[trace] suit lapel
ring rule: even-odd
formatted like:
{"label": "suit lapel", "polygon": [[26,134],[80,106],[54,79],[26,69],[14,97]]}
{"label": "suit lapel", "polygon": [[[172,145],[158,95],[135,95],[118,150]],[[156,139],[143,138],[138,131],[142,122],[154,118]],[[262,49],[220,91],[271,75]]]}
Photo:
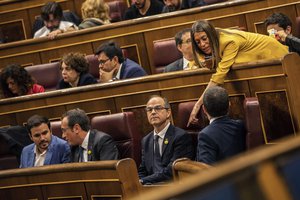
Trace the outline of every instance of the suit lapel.
{"label": "suit lapel", "polygon": [[35,145],[33,145],[33,147],[30,152],[30,154],[28,158],[28,165],[29,167],[33,167],[34,165],[35,155],[34,151]]}
{"label": "suit lapel", "polygon": [[91,130],[89,135],[88,144],[88,150],[87,148],[88,156],[88,161],[92,161],[93,159],[92,160],[93,156],[92,154],[93,152],[93,143],[95,136],[95,132]]}
{"label": "suit lapel", "polygon": [[179,70],[183,70],[183,58],[181,58],[179,62],[178,69]]}
{"label": "suit lapel", "polygon": [[162,149],[162,156],[164,155],[165,149],[170,145],[168,144],[172,143],[173,137],[173,133],[172,135],[173,129],[174,128],[170,123],[170,125],[167,131],[163,140]]}
{"label": "suit lapel", "polygon": [[51,139],[51,141],[46,153],[45,162],[44,160],[44,165],[50,165],[51,159],[53,154],[52,149],[54,141],[52,141],[56,139],[52,136]]}

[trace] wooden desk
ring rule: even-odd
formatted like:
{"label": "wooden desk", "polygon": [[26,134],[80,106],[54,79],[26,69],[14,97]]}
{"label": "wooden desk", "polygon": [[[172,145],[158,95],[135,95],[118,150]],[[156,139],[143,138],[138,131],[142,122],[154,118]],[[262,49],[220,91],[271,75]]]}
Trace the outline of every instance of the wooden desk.
{"label": "wooden desk", "polygon": [[[192,71],[182,71],[170,73],[160,74],[102,84],[98,84],[63,90],[54,91],[26,96],[0,100],[0,126],[22,124],[33,114],[40,114],[48,117],[51,119],[59,119],[62,114],[68,110],[78,107],[85,110],[89,116],[99,115],[129,111],[134,112],[140,127],[143,134],[147,134],[152,128],[149,126],[144,108],[149,96],[157,94],[167,97],[170,102],[172,110],[172,119],[175,125],[177,124],[177,108],[179,103],[198,99],[208,83],[213,72],[208,70],[194,70]],[[236,65],[232,69],[228,75],[224,85],[230,95],[231,107],[231,117],[244,119],[243,101],[246,97],[257,96],[260,103],[260,109],[263,121],[263,129],[267,143],[272,143],[273,140],[281,137],[287,134],[292,134],[297,131],[300,123],[300,92],[299,85],[297,81],[300,76],[300,70],[297,63],[300,63],[300,58],[296,53],[287,55],[283,61],[275,60]]]}
{"label": "wooden desk", "polygon": [[50,62],[55,61],[61,58],[63,54],[73,51],[78,51],[88,54],[93,54],[97,47],[105,41],[114,40],[129,52],[129,57],[141,64],[149,74],[154,74],[155,70],[153,60],[153,42],[157,40],[174,37],[176,32],[186,27],[190,27],[197,19],[207,19],[213,22],[214,25],[220,27],[244,27],[251,32],[265,33],[265,28],[262,21],[273,12],[282,12],[288,15],[293,22],[295,22],[297,12],[300,13],[300,1],[290,0],[275,1],[273,0],[235,0],[176,12],[163,14],[137,19],[119,22],[60,35],[54,40],[49,40],[46,38],[32,39],[0,45],[0,68],[12,63],[18,63],[24,66]]}

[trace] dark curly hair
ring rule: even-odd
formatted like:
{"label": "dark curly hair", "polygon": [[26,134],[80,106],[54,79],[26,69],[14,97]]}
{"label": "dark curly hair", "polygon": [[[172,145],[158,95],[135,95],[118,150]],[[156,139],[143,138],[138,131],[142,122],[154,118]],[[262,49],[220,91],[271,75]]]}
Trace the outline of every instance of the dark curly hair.
{"label": "dark curly hair", "polygon": [[60,68],[62,65],[62,63],[64,63],[68,66],[75,70],[77,72],[81,74],[87,73],[89,70],[89,64],[84,55],[84,54],[79,53],[75,52],[70,52],[72,53],[65,54],[62,58],[60,62]]}
{"label": "dark curly hair", "polygon": [[[24,68],[17,64],[13,64],[5,67],[2,71],[0,76],[1,80],[1,85],[4,97],[13,97],[17,96],[26,95],[30,89],[33,85],[34,84],[34,80],[32,78]],[[16,84],[18,85],[19,89],[19,90],[18,94],[13,94],[9,88],[7,83],[7,79],[9,78],[13,79]]]}

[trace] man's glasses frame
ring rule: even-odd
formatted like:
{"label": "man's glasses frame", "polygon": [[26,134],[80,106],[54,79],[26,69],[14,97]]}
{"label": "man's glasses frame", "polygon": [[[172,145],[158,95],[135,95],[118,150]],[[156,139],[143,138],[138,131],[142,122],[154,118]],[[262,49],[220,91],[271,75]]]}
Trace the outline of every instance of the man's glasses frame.
{"label": "man's glasses frame", "polygon": [[146,112],[150,113],[154,110],[156,113],[161,111],[165,109],[168,110],[169,108],[170,107],[166,107],[158,105],[159,106],[150,107],[146,107],[145,110]]}
{"label": "man's glasses frame", "polygon": [[99,60],[99,65],[104,65],[108,60],[112,60],[109,58],[105,60]]}

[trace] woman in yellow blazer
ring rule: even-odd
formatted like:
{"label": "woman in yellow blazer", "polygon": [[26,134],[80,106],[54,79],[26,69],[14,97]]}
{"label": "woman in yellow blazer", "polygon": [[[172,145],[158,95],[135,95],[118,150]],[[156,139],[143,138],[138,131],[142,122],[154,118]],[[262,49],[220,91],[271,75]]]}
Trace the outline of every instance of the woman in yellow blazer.
{"label": "woman in yellow blazer", "polygon": [[[223,84],[226,75],[234,63],[241,63],[264,59],[277,59],[282,57],[288,53],[288,48],[280,43],[275,39],[271,37],[255,33],[246,32],[237,30],[223,29],[215,29],[214,26],[205,20],[199,20],[193,24],[191,34],[193,50],[196,63],[201,67],[216,68],[216,73],[212,75],[211,79],[207,87],[209,87]],[[203,102],[203,93],[196,103],[190,116],[188,126],[191,123],[196,123],[198,120],[196,116]],[[212,62],[212,66],[206,66],[205,58],[211,58]]]}

